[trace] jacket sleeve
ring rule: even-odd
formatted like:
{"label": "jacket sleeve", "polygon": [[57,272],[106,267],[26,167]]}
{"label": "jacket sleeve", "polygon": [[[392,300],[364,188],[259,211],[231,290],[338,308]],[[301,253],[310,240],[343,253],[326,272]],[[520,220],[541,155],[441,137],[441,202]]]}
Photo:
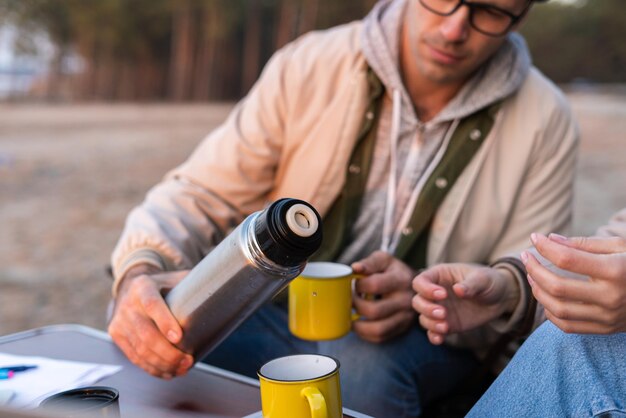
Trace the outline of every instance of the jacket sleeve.
{"label": "jacket sleeve", "polygon": [[281,151],[287,100],[283,86],[285,69],[292,49],[288,46],[274,55],[251,91],[234,109],[225,122],[204,139],[187,161],[167,174],[163,181],[150,190],[144,202],[129,214],[122,234],[112,255],[112,263],[114,279],[113,290],[114,296],[120,279],[131,267],[145,262],[164,270],[175,270],[191,268],[235,226],[249,214],[263,208],[274,181],[274,175]]}
{"label": "jacket sleeve", "polygon": [[579,138],[578,129],[565,98],[557,93],[551,103],[539,103],[540,106],[546,106],[541,122],[533,126],[526,126],[530,130],[529,139],[533,141],[533,147],[529,156],[524,177],[516,194],[511,211],[501,235],[494,245],[490,253],[489,263],[494,267],[508,270],[515,276],[520,292],[520,301],[512,314],[492,321],[477,329],[448,337],[447,342],[456,346],[462,346],[482,351],[505,334],[519,334],[522,327],[528,333],[543,316],[542,308],[533,303],[533,296],[527,283],[523,268],[517,268],[511,260],[519,259],[521,251],[530,245],[529,237],[532,232],[568,234],[571,224],[573,205],[573,190]]}
{"label": "jacket sleeve", "polygon": [[[557,94],[551,111],[546,113],[543,125],[534,132],[534,145],[526,173],[508,222],[509,226],[495,246],[492,252],[496,257],[503,255],[519,258],[519,250],[528,247],[531,232],[568,234],[571,227],[573,204],[573,195],[579,136],[579,131],[568,104],[562,94]],[[505,320],[496,320],[489,325],[498,333],[510,332],[533,316],[542,317],[541,307],[537,307],[537,312],[530,312],[532,295],[526,281],[526,277],[517,270],[515,274],[521,294],[520,302],[511,316]],[[498,260],[492,260],[496,265]]]}

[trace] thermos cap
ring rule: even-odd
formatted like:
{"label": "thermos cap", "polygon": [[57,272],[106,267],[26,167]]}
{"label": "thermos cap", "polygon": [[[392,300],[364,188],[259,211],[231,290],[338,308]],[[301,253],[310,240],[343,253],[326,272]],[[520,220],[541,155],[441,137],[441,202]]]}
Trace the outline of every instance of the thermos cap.
{"label": "thermos cap", "polygon": [[266,257],[275,263],[284,266],[296,266],[305,262],[321,246],[322,238],[321,218],[317,211],[308,203],[298,199],[284,198],[276,201],[260,214],[255,223],[255,235],[260,248]]}
{"label": "thermos cap", "polygon": [[289,208],[286,214],[286,222],[289,229],[297,235],[303,237],[308,237],[314,234],[318,230],[319,224],[318,218],[316,212],[309,206],[299,203],[297,203]]}
{"label": "thermos cap", "polygon": [[120,418],[119,403],[119,394],[118,390],[112,387],[102,386],[91,386],[81,388],[73,389],[58,393],[47,398],[41,402],[39,407],[47,410],[61,412],[64,417],[71,418],[75,418],[87,416],[93,417]]}

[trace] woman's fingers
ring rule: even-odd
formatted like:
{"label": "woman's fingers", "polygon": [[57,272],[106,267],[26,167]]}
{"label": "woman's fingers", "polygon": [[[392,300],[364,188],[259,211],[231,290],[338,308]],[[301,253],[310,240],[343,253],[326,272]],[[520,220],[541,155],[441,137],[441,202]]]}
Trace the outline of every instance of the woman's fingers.
{"label": "woman's fingers", "polygon": [[563,245],[583,251],[598,254],[608,254],[626,252],[626,239],[619,237],[565,237],[558,234],[549,234],[548,239]]}
{"label": "woman's fingers", "polygon": [[539,286],[533,286],[533,294],[539,303],[540,303],[556,317],[563,320],[580,321],[587,321],[601,323],[609,320],[610,318],[603,306],[599,305],[576,302],[558,299],[546,292]]}
{"label": "woman's fingers", "polygon": [[582,321],[569,320],[560,318],[547,309],[545,311],[547,319],[554,323],[559,328],[566,333],[587,334],[609,334],[619,332],[614,326],[590,321],[580,320]]}
{"label": "woman's fingers", "polygon": [[560,300],[565,300],[588,303],[596,303],[602,300],[602,295],[597,286],[588,281],[564,277],[560,276],[544,266],[531,254],[527,252],[523,255],[528,275],[531,277],[534,286],[540,286],[543,291]]}
{"label": "woman's fingers", "polygon": [[[624,273],[625,266],[621,259],[620,254],[614,252],[606,254],[603,253],[599,254],[567,246],[546,237],[540,234],[532,234],[531,239],[537,250],[541,255],[558,267],[564,270],[588,276],[611,280],[620,278]],[[581,242],[593,242],[597,243],[601,241],[580,238]]]}

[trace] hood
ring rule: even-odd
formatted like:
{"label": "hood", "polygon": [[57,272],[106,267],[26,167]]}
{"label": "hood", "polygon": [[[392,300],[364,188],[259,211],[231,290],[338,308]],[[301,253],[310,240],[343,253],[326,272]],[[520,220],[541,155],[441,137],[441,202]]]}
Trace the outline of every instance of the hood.
{"label": "hood", "polygon": [[[515,33],[510,33],[502,46],[472,77],[459,92],[431,122],[445,122],[464,117],[512,94],[519,88],[529,72],[531,61],[526,45],[522,37]],[[412,125],[419,124],[411,99],[402,81],[399,69],[400,30],[408,0],[380,0],[365,18],[361,38],[362,50],[367,62],[383,83],[389,96],[398,91],[401,99],[402,113],[402,125]]]}

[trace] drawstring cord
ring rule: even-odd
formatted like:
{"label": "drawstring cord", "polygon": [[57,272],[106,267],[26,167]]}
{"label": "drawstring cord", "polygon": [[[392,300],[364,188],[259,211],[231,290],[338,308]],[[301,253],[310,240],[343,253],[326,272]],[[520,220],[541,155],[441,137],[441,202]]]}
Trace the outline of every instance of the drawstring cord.
{"label": "drawstring cord", "polygon": [[401,114],[401,107],[402,103],[400,91],[396,89],[393,92],[392,119],[390,145],[390,169],[383,225],[383,233],[381,245],[381,251],[390,252],[391,238],[393,234],[393,219],[395,208],[397,181],[397,145],[400,134]]}
{"label": "drawstring cord", "polygon": [[397,175],[397,148],[400,135],[401,115],[401,109],[402,103],[400,91],[396,89],[393,93],[392,119],[390,143],[390,169],[383,224],[383,232],[381,246],[381,250],[393,254],[398,246],[402,232],[409,222],[416,205],[418,197],[426,182],[441,160],[450,142],[453,133],[459,125],[460,120],[456,119],[450,124],[445,134],[444,139],[435,156],[421,176],[412,192],[407,205],[402,212],[397,226],[394,230],[393,221],[395,211],[397,187],[398,182]]}

